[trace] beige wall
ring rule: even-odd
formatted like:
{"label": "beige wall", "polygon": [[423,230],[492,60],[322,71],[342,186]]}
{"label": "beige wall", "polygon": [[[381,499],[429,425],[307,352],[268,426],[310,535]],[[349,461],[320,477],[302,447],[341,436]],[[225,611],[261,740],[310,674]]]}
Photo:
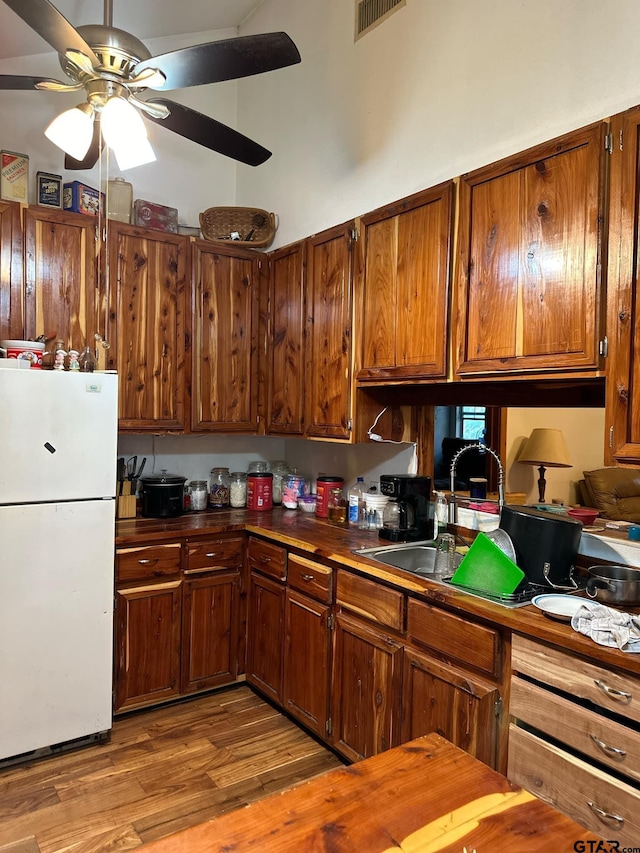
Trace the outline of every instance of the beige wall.
{"label": "beige wall", "polygon": [[604,467],[604,409],[575,409],[509,408],[507,414],[506,471],[506,491],[526,492],[528,502],[538,501],[537,481],[539,476],[537,467],[518,463],[515,461],[524,441],[533,429],[539,427],[550,427],[562,430],[572,463],[572,468],[546,468],[545,478],[547,482],[545,498],[548,503],[555,498],[571,504],[578,502],[575,483],[582,478],[582,471]]}

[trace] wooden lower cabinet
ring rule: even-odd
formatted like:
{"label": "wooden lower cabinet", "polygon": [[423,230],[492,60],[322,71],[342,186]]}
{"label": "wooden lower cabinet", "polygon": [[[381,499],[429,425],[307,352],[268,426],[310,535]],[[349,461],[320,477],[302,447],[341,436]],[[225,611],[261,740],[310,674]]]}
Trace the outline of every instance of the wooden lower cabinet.
{"label": "wooden lower cabinet", "polygon": [[177,579],[121,589],[116,591],[116,670],[115,711],[121,711],[174,698],[180,695],[180,640],[182,597],[182,580]]}
{"label": "wooden lower cabinet", "polygon": [[282,705],[284,622],[285,588],[283,584],[252,571],[250,576],[249,607],[248,621],[249,625],[247,656],[247,681],[273,700]]}
{"label": "wooden lower cabinet", "polygon": [[355,761],[366,758],[390,748],[400,742],[397,725],[402,673],[402,643],[390,637],[382,631],[362,621],[340,613],[335,617],[335,629],[333,653],[333,678],[331,704],[332,735],[331,744],[349,759]]}
{"label": "wooden lower cabinet", "polygon": [[435,660],[427,654],[406,646],[404,650],[401,741],[405,742],[431,732],[437,732],[451,742],[490,766],[496,767],[498,690],[495,685],[476,676],[472,677],[458,668]]}

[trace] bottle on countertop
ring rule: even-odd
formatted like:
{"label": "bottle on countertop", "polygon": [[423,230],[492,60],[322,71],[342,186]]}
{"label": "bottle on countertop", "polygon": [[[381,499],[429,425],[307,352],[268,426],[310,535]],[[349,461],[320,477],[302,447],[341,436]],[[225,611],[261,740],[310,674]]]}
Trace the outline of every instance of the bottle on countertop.
{"label": "bottle on countertop", "polygon": [[364,508],[364,477],[357,477],[356,481],[350,488],[348,494],[348,519],[350,524],[359,525],[361,514]]}
{"label": "bottle on countertop", "polygon": [[444,492],[436,491],[436,499],[434,509],[434,527],[433,538],[435,541],[440,533],[446,532],[448,519],[448,504]]}

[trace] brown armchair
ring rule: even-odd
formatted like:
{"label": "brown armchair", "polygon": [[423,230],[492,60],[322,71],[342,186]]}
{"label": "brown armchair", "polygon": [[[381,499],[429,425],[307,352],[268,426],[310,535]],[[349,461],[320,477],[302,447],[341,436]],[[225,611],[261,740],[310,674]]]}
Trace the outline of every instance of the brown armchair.
{"label": "brown armchair", "polygon": [[584,490],[586,494],[586,503],[590,506],[598,509],[601,516],[614,520],[622,520],[632,522],[640,522],[640,469],[613,467],[609,467],[584,472]]}

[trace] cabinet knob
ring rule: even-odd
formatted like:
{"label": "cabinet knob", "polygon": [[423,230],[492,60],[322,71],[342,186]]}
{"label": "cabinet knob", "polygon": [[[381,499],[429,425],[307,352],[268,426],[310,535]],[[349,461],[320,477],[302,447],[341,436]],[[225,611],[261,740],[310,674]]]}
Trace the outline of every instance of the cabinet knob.
{"label": "cabinet knob", "polygon": [[600,680],[595,679],[594,682],[597,687],[606,695],[610,698],[621,703],[629,704],[632,699],[632,694],[627,692],[610,687]]}
{"label": "cabinet knob", "polygon": [[608,824],[617,829],[622,829],[624,825],[625,821],[622,816],[607,812],[589,800],[587,804],[596,817],[603,822]]}

